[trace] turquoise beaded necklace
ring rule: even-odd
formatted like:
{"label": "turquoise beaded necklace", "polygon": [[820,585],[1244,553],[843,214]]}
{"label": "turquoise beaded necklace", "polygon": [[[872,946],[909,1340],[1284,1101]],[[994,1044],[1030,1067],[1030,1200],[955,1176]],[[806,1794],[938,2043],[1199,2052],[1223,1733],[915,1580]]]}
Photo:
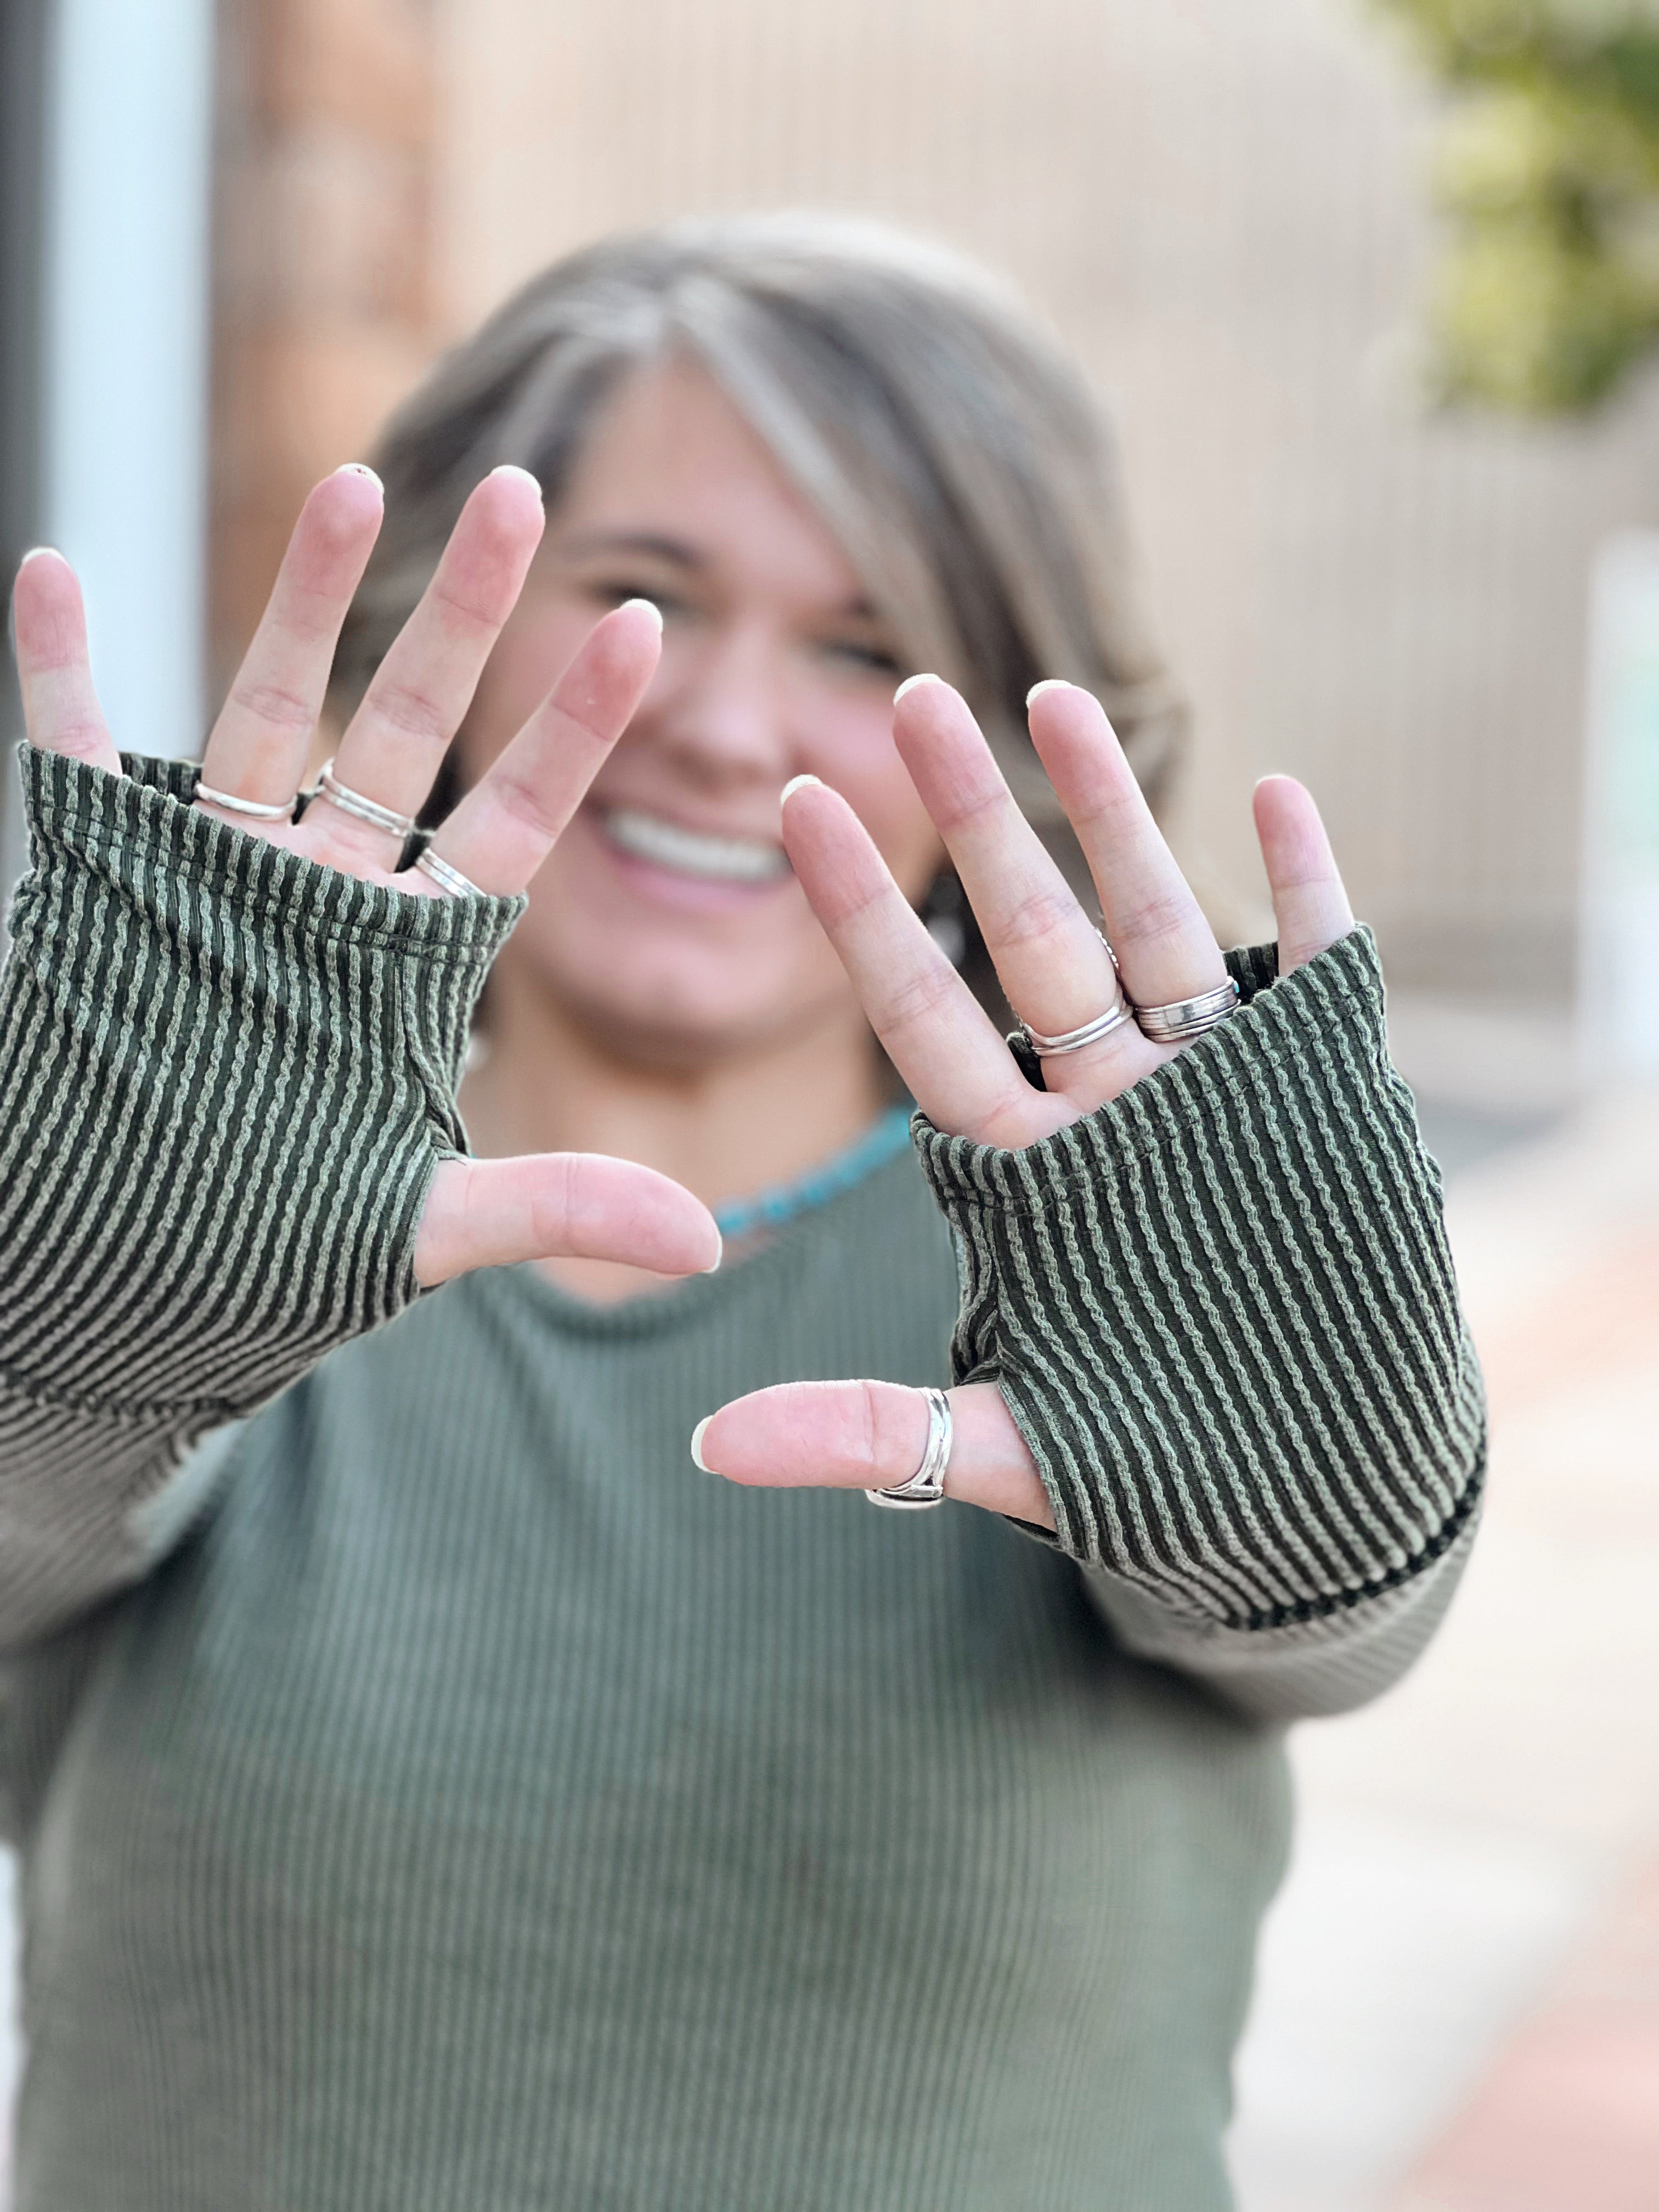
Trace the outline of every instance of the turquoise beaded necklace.
{"label": "turquoise beaded necklace", "polygon": [[714,1218],[723,1238],[732,1242],[762,1229],[775,1229],[848,1190],[908,1146],[911,1109],[907,1106],[890,1109],[848,1146],[795,1179],[714,1209]]}

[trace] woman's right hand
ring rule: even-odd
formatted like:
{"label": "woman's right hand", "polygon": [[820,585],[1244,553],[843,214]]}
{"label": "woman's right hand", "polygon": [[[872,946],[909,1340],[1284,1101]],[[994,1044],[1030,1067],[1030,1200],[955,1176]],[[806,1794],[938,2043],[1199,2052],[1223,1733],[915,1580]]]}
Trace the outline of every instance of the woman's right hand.
{"label": "woman's right hand", "polygon": [[[386,657],[337,747],[334,770],[342,784],[401,816],[418,813],[525,578],[544,528],[540,489],[525,471],[503,467],[484,479],[470,495],[426,592]],[[477,1267],[558,1255],[602,1257],[673,1275],[717,1265],[720,1238],[707,1208],[672,1180],[641,1166],[596,1155],[554,1153],[493,1160],[447,1158],[434,1173],[416,1240],[414,1272],[426,1286]],[[208,742],[201,774],[205,786],[252,802],[283,803],[304,782],[339,631],[381,524],[381,488],[371,471],[348,466],[315,487],[295,526],[264,615]],[[637,705],[657,665],[661,625],[654,608],[635,601],[605,617],[539,708],[437,831],[431,849],[483,892],[512,896],[526,890]],[[49,550],[30,556],[18,571],[14,605],[17,656],[29,742],[118,775],[122,764],[93,689],[82,593],[69,562]],[[334,869],[419,898],[451,895],[423,872],[399,867],[404,840],[320,798],[297,820],[258,821],[197,802],[246,836],[260,836]]]}

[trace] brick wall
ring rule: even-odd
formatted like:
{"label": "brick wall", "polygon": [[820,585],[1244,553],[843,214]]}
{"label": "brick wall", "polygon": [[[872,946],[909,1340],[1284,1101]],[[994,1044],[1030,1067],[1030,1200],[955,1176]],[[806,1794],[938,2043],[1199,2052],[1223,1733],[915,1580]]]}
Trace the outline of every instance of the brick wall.
{"label": "brick wall", "polygon": [[417,375],[436,344],[431,279],[431,174],[435,118],[433,17],[422,0],[221,0],[221,72],[210,621],[215,679],[222,689],[257,621],[295,514],[311,483],[334,465],[362,454],[386,415]]}

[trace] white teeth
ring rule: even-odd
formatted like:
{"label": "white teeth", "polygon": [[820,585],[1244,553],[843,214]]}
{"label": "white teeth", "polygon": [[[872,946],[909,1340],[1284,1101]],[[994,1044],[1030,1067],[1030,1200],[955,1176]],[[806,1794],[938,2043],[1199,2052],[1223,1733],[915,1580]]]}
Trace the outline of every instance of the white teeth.
{"label": "white teeth", "polygon": [[771,881],[788,872],[789,863],[781,846],[773,841],[720,836],[695,832],[651,814],[627,808],[605,809],[602,823],[611,841],[629,854],[680,873],[704,879],[756,884]]}

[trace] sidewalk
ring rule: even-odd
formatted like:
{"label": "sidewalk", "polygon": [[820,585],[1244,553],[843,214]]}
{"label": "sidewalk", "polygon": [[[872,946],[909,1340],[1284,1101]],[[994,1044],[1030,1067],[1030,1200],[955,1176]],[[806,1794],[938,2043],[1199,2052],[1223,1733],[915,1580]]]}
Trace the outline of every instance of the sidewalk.
{"label": "sidewalk", "polygon": [[1453,1178],[1448,1200],[1453,1242],[1493,1402],[1493,1456],[1485,1522],[1462,1594],[1437,1644],[1401,1690],[1352,1720],[1304,1727],[1293,1740],[1302,1814],[1293,1872],[1268,1923],[1255,2008],[1242,2057],[1235,2159],[1243,2212],[1650,2212],[1659,2207],[1659,1099],[1605,1104]]}

